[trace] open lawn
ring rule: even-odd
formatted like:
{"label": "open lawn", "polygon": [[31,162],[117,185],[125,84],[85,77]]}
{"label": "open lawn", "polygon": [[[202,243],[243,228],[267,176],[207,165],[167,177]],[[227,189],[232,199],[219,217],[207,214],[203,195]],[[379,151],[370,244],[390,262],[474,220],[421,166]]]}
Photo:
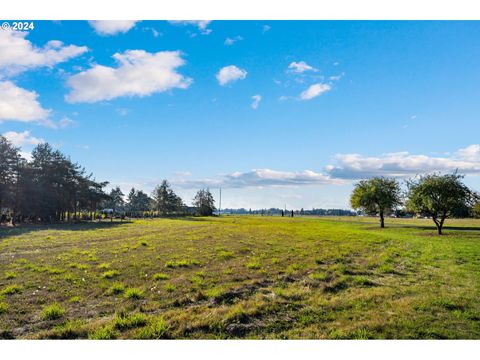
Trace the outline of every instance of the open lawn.
{"label": "open lawn", "polygon": [[218,218],[156,219],[117,223],[39,226],[0,229],[0,338],[7,338],[253,338],[354,339],[377,338],[480,338],[480,220],[447,220],[444,236],[437,236],[431,220],[387,219],[385,229],[380,229],[377,218],[298,218],[226,216]]}

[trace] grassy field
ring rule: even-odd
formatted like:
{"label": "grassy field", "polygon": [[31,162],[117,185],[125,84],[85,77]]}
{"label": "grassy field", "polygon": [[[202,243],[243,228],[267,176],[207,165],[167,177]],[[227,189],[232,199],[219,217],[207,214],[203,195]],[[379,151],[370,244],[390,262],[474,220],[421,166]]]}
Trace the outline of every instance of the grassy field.
{"label": "grassy field", "polygon": [[276,339],[457,338],[480,338],[480,220],[448,220],[444,236],[437,236],[430,220],[403,220],[387,219],[387,229],[379,229],[377,219],[361,218],[311,218],[235,217],[226,216],[221,218],[199,218],[140,220],[127,223],[110,223],[7,228],[0,229],[0,338],[88,338],[95,339],[124,338],[272,338]]}

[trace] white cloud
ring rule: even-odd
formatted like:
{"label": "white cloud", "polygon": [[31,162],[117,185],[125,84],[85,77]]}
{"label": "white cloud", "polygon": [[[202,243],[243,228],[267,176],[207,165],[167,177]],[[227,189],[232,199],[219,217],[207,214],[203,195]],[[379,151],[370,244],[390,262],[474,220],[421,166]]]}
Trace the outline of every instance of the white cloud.
{"label": "white cloud", "polygon": [[224,45],[229,46],[233,45],[236,42],[243,40],[244,39],[240,36],[237,36],[233,38],[229,38],[227,37],[224,42]]}
{"label": "white cloud", "polygon": [[253,103],[252,101],[251,108],[253,109],[257,109],[261,100],[262,100],[262,96],[258,94],[253,96],[252,97]]}
{"label": "white cloud", "polygon": [[30,69],[41,67],[50,67],[85,53],[89,49],[85,46],[78,46],[72,45],[64,46],[62,42],[57,40],[50,41],[42,48],[36,47],[29,41],[25,38],[29,32],[13,31],[5,31],[0,31],[0,76],[11,76]]}
{"label": "white cloud", "polygon": [[176,20],[174,21],[168,21],[172,24],[179,25],[191,25],[197,27],[201,33],[201,34],[206,35],[211,34],[212,30],[207,28],[208,26],[211,22],[210,20]]}
{"label": "white cloud", "polygon": [[67,101],[73,103],[84,102],[91,103],[126,96],[147,96],[159,92],[164,92],[176,88],[187,89],[193,80],[178,73],[176,69],[185,63],[179,51],[165,51],[154,53],[149,53],[143,50],[128,50],[123,53],[117,53],[112,56],[118,63],[118,67],[112,67],[96,65],[89,69],[72,76],[66,81],[71,90],[65,97]]}
{"label": "white cloud", "polygon": [[42,139],[31,136],[29,131],[17,132],[13,131],[9,131],[2,134],[6,139],[10,141],[13,145],[17,147],[25,145],[36,145],[46,142]]}
{"label": "white cloud", "polygon": [[214,179],[192,180],[178,180],[172,183],[177,186],[188,189],[190,188],[209,187],[239,188],[254,187],[289,186],[324,185],[331,184],[343,184],[344,180],[333,179],[328,175],[314,172],[310,170],[306,170],[299,172],[291,172],[279,171],[268,169],[254,169],[247,172],[236,172]]}
{"label": "white cloud", "polygon": [[299,61],[301,62],[294,62],[290,63],[288,67],[292,72],[297,73],[302,73],[307,71],[311,71],[315,72],[318,71],[317,69],[309,65],[305,62],[303,61]]}
{"label": "white cloud", "polygon": [[57,127],[60,128],[66,128],[75,125],[76,123],[75,121],[67,117],[64,117],[58,122]]}
{"label": "white cloud", "polygon": [[232,82],[245,79],[247,75],[247,71],[241,69],[234,65],[230,65],[222,68],[219,71],[216,75],[217,81],[218,79],[219,84],[223,86],[231,82]]}
{"label": "white cloud", "polygon": [[4,120],[8,120],[24,122],[46,122],[51,110],[44,109],[37,100],[38,95],[35,91],[31,91],[18,87],[12,81],[0,81],[0,121]]}
{"label": "white cloud", "polygon": [[379,156],[366,157],[359,154],[340,154],[335,156],[336,165],[330,165],[326,167],[327,172],[334,178],[354,179],[367,178],[375,176],[409,177],[415,175],[436,172],[452,172],[457,170],[461,173],[466,174],[480,174],[480,145],[476,144],[459,150],[454,154],[447,156],[439,157],[435,157],[424,155],[414,155],[407,152],[390,153]]}
{"label": "white cloud", "polygon": [[263,34],[264,33],[268,32],[271,28],[272,27],[268,25],[264,25],[262,29]]}
{"label": "white cloud", "polygon": [[310,86],[304,91],[300,94],[300,99],[303,100],[309,100],[321,95],[331,90],[331,86],[328,84],[318,83]]}
{"label": "white cloud", "polygon": [[138,21],[126,20],[94,20],[89,22],[90,26],[94,29],[96,33],[102,36],[108,36],[115,35],[121,33],[125,33],[132,29]]}

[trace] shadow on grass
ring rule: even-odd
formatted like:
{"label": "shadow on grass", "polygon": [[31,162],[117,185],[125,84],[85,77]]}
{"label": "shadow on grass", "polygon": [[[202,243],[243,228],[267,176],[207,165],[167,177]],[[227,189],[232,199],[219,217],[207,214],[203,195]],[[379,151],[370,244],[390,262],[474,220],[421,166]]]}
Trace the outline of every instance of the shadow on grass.
{"label": "shadow on grass", "polygon": [[63,223],[35,224],[20,224],[14,227],[4,225],[0,226],[0,238],[10,236],[16,236],[31,232],[49,230],[79,231],[106,229],[120,226],[128,224],[133,221],[125,220],[121,222],[117,221],[112,222],[108,221],[93,222]]}

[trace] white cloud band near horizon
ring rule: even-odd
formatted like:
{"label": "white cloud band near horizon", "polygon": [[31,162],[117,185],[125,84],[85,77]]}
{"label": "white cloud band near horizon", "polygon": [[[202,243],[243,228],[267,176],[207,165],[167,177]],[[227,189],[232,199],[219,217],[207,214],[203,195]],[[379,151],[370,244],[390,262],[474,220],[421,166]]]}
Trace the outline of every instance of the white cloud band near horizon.
{"label": "white cloud band near horizon", "polygon": [[243,188],[252,187],[262,188],[267,187],[293,187],[317,185],[343,185],[359,180],[379,176],[392,177],[402,179],[418,175],[437,172],[442,173],[451,173],[457,170],[460,174],[471,175],[480,175],[480,144],[474,144],[460,149],[450,156],[438,157],[423,155],[414,155],[407,152],[391,153],[378,156],[363,156],[359,154],[338,154],[333,157],[335,165],[328,165],[324,167],[324,172],[318,172],[310,170],[296,171],[281,171],[269,169],[254,169],[244,172],[236,172],[229,174],[224,174],[214,178],[196,179],[190,179],[191,174],[182,178],[176,179],[171,183],[180,188],[189,189],[205,187]]}

